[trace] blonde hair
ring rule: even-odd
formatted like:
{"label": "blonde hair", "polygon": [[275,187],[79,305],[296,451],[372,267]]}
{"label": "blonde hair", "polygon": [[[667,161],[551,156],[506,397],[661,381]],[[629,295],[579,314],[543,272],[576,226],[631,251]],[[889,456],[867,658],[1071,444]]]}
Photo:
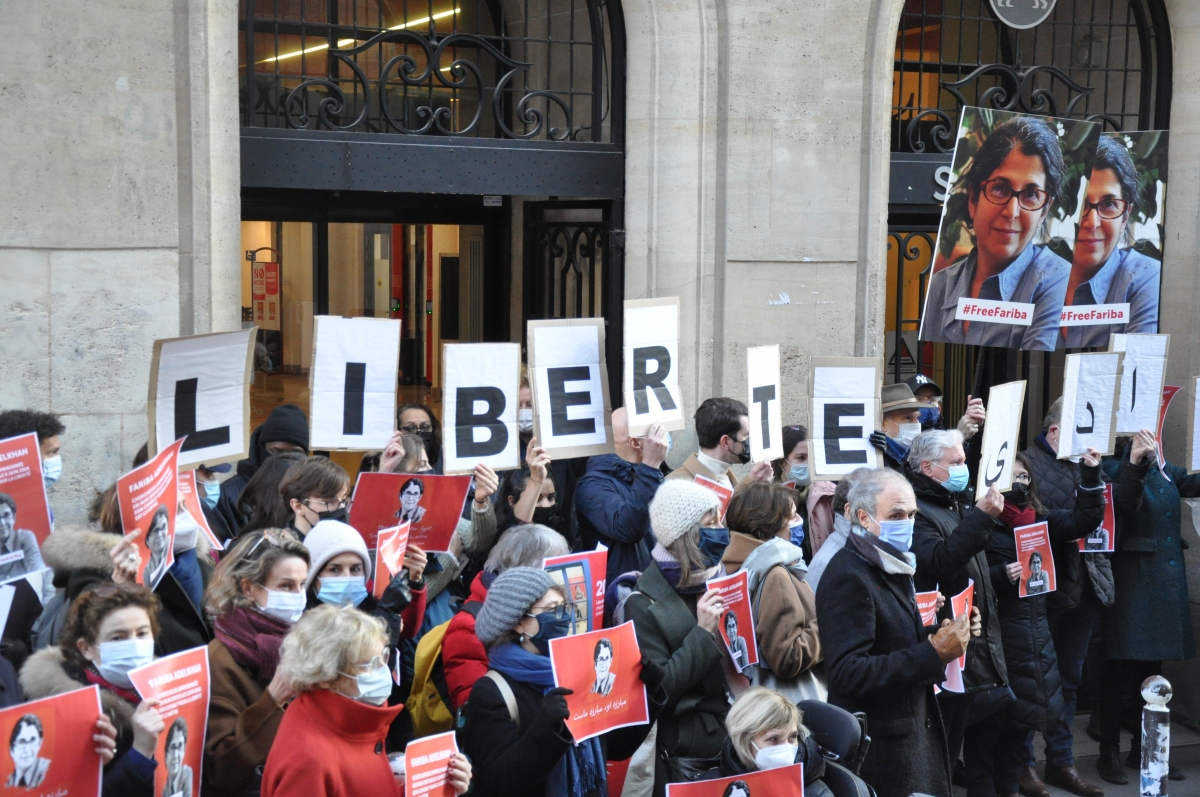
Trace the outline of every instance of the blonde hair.
{"label": "blonde hair", "polygon": [[799,708],[784,696],[763,687],[750,687],[735,700],[727,715],[726,722],[727,732],[736,753],[743,765],[753,770],[757,768],[751,742],[754,737],[766,731],[795,725],[802,739],[807,735],[801,724],[802,714]]}
{"label": "blonde hair", "polygon": [[311,565],[309,550],[291,535],[290,531],[278,529],[267,529],[242,535],[235,546],[224,555],[212,574],[205,596],[205,608],[212,619],[228,614],[237,608],[246,608],[253,604],[242,594],[241,585],[244,580],[248,580],[253,584],[264,585],[275,566],[286,558],[296,557]]}
{"label": "blonde hair", "polygon": [[285,637],[280,650],[280,662],[276,671],[296,692],[304,692],[337,681],[340,673],[353,672],[354,666],[377,656],[388,640],[383,621],[348,606],[321,605],[304,613]]}

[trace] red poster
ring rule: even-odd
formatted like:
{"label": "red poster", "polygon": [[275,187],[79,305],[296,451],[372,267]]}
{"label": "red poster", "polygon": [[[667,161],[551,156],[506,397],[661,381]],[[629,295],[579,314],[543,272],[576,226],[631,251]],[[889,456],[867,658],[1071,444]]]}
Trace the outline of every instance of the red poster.
{"label": "red poster", "polygon": [[711,479],[698,475],[694,479],[695,483],[715,493],[720,498],[720,518],[724,518],[727,506],[733,494],[732,490]]}
{"label": "red poster", "polygon": [[376,598],[381,598],[389,583],[402,569],[409,536],[410,524],[406,522],[399,525],[383,529],[378,532],[374,569],[374,578],[373,593]]}
{"label": "red poster", "polygon": [[195,471],[189,470],[179,474],[178,481],[178,488],[186,511],[190,514],[206,537],[214,550],[222,550],[225,546],[210,528],[204,513],[198,496]]}
{"label": "red poster", "polygon": [[129,677],[142,699],[156,699],[160,701],[157,709],[164,722],[164,730],[159,736],[154,759],[160,763],[155,772],[155,793],[167,797],[182,794],[199,794],[210,696],[210,679],[207,647],[199,647],[156,660],[151,664],[129,671]]}
{"label": "red poster", "polygon": [[135,530],[141,532],[135,542],[142,556],[142,568],[137,575],[137,582],[153,590],[174,562],[173,544],[179,497],[177,465],[178,455],[185,438],[180,438],[146,463],[120,477],[117,482],[118,500],[123,529],[126,536]]}
{"label": "red poster", "polygon": [[0,441],[0,493],[8,496],[17,507],[14,513],[6,502],[0,503],[0,531],[5,536],[13,530],[29,530],[36,537],[39,547],[51,531],[51,518],[47,500],[36,432]]}
{"label": "red poster", "polygon": [[937,604],[939,592],[935,591],[915,593],[915,598],[920,615],[924,626],[932,626],[936,624],[938,611]]}
{"label": "red poster", "polygon": [[[974,590],[974,583],[972,579],[969,579],[968,587],[962,592],[952,597],[951,601],[953,617],[956,619],[964,615],[970,615],[973,606]],[[965,667],[966,657],[966,652],[958,659],[959,667]]]}
{"label": "red poster", "polygon": [[1182,387],[1166,385],[1163,388],[1162,398],[1158,420],[1158,426],[1156,432],[1156,450],[1158,466],[1165,476],[1165,470],[1166,460],[1162,448],[1162,431],[1169,406],[1175,395],[1183,389]]}
{"label": "red poster", "polygon": [[458,752],[455,732],[451,731],[410,741],[405,749],[405,797],[455,797],[455,791],[448,778],[451,761]]}
{"label": "red poster", "polygon": [[406,521],[411,524],[409,542],[428,552],[448,552],[469,491],[472,475],[452,476],[403,474],[361,473],[357,481],[348,521],[364,538],[369,549],[377,548],[376,539],[379,531]]}
{"label": "red poster", "polygon": [[25,703],[0,711],[0,735],[10,741],[8,756],[0,766],[0,781],[4,787],[0,793],[33,797],[101,797],[102,763],[93,738],[101,711],[99,687],[90,686],[52,697]]}
{"label": "red poster", "polygon": [[597,551],[574,553],[546,559],[543,568],[550,573],[554,579],[566,589],[570,600],[574,604],[576,612],[576,635],[604,628],[604,600],[606,585],[607,548],[602,547]]}
{"label": "red poster", "polygon": [[252,298],[254,309],[254,321],[260,328],[276,330],[280,329],[280,274],[278,262],[252,262],[251,272],[252,278]]}
{"label": "red poster", "polygon": [[720,779],[687,783],[667,784],[666,797],[803,797],[803,767],[799,763],[774,769],[756,771]]}
{"label": "red poster", "polygon": [[1115,549],[1115,513],[1113,501],[1113,483],[1105,483],[1103,498],[1105,505],[1103,521],[1093,532],[1086,537],[1078,540],[1078,551],[1083,552],[1105,552],[1112,553]]}
{"label": "red poster", "polygon": [[720,630],[732,660],[739,673],[758,663],[759,658],[748,586],[748,573],[744,570],[732,575],[707,581],[708,590],[718,590],[724,602],[724,612]]}
{"label": "red poster", "polygon": [[641,655],[633,625],[631,621],[615,627],[550,640],[550,653],[555,685],[574,690],[566,699],[570,714],[565,723],[577,743],[614,729],[649,723],[648,702],[645,685],[641,680]]}
{"label": "red poster", "polygon": [[629,767],[632,759],[626,759],[622,761],[606,761],[607,781],[607,793],[608,797],[622,797],[623,788],[628,772]]}
{"label": "red poster", "polygon": [[1018,561],[1022,570],[1019,583],[1019,596],[1024,597],[1052,592],[1056,589],[1055,571],[1053,558],[1048,537],[1048,527],[1046,521],[1014,529]]}

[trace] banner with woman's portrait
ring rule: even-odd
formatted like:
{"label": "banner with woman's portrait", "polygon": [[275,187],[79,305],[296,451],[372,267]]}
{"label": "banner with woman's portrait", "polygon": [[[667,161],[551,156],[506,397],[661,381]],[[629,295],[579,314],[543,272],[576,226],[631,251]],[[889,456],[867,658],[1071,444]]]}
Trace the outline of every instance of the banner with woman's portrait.
{"label": "banner with woman's portrait", "polygon": [[8,757],[0,768],[0,793],[7,795],[61,795],[65,797],[101,797],[102,762],[93,739],[101,709],[99,688],[94,685],[51,697],[15,705],[0,712],[0,736],[9,740]]}
{"label": "banner with woman's portrait", "polygon": [[154,590],[174,562],[174,540],[179,501],[177,462],[181,447],[186,438],[181,438],[165,448],[152,459],[118,478],[117,483],[118,504],[124,534],[138,533],[135,543],[141,557],[141,565],[137,571],[136,582]]}
{"label": "banner with woman's portrait", "polygon": [[155,760],[159,763],[155,771],[155,797],[189,797],[200,794],[204,748],[210,699],[210,681],[208,651],[207,647],[198,647],[158,659],[150,664],[131,670],[128,677],[143,700],[158,699],[157,710],[164,723],[164,729],[159,735],[155,751]]}

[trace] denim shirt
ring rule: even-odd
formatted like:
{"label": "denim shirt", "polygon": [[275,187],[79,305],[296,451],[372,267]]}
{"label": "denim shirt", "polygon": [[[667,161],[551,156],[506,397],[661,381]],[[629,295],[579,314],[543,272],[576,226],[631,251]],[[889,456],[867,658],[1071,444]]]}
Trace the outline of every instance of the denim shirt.
{"label": "denim shirt", "polygon": [[1130,321],[1126,324],[1104,324],[1068,327],[1065,341],[1059,336],[1059,347],[1107,347],[1111,334],[1130,333],[1156,333],[1158,329],[1161,263],[1130,248],[1116,250],[1092,278],[1076,288],[1071,305],[1119,304],[1130,303]]}
{"label": "denim shirt", "polygon": [[983,281],[978,299],[1034,304],[1034,315],[1030,327],[974,320],[964,332],[964,322],[955,318],[959,298],[968,297],[976,266],[976,250],[936,273],[930,279],[920,340],[1036,350],[1053,350],[1070,273],[1070,264],[1043,245],[1029,245],[1005,270]]}

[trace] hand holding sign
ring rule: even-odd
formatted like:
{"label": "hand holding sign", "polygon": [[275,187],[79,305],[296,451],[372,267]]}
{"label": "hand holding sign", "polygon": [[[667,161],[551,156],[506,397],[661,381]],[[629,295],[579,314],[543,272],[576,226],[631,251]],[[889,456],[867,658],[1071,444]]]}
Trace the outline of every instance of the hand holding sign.
{"label": "hand holding sign", "polygon": [[976,495],[985,496],[993,487],[1001,493],[1011,488],[1013,464],[1017,448],[1026,383],[1022,380],[990,387],[987,416],[990,422],[984,427],[981,448],[981,456],[976,487]]}
{"label": "hand holding sign", "polygon": [[1156,441],[1154,433],[1149,429],[1143,428],[1137,432],[1133,439],[1132,444],[1130,460],[1132,464],[1141,464],[1144,460],[1146,456],[1154,453],[1156,449]]}
{"label": "hand holding sign", "polygon": [[993,484],[984,496],[977,500],[976,506],[992,518],[998,518],[1002,512],[1004,507],[1004,499],[1002,494]]}

